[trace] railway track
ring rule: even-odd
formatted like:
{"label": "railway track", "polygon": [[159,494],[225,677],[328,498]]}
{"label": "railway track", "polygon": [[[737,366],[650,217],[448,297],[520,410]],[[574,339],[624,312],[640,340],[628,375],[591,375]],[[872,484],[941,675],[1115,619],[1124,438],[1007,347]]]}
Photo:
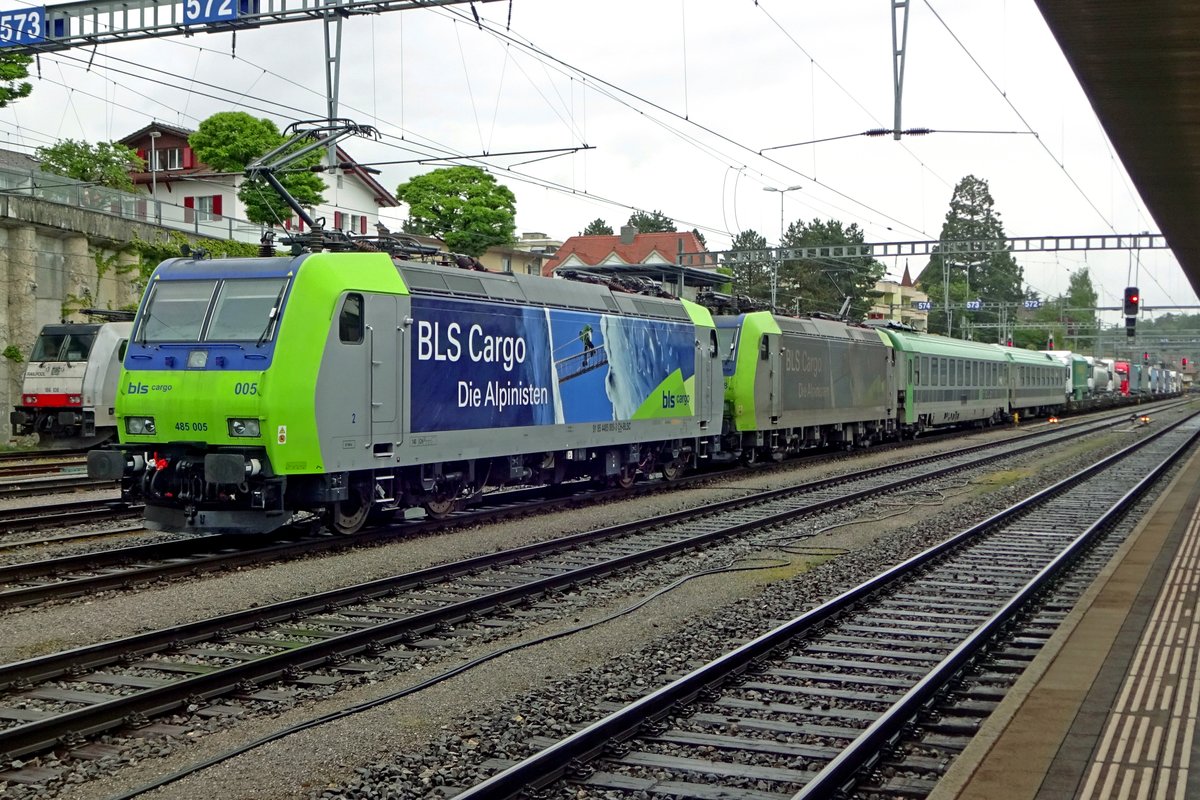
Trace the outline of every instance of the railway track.
{"label": "railway track", "polygon": [[13,463],[9,462],[0,462],[0,479],[6,479],[30,476],[37,476],[70,473],[86,473],[86,459],[63,455],[63,457],[48,459],[40,459],[34,462]]}
{"label": "railway track", "polygon": [[30,497],[61,492],[109,488],[115,491],[119,487],[115,481],[90,479],[86,474],[85,465],[76,474],[65,469],[61,474],[42,477],[26,477],[18,479],[6,478],[0,479],[0,499],[5,498]]}
{"label": "railway track", "polygon": [[[968,454],[943,454],[796,487],[716,503],[639,522],[578,534],[380,580],[0,667],[0,751],[12,758],[58,746],[81,744],[87,736],[188,706],[200,708],[213,699],[227,695],[256,696],[263,685],[282,680],[330,685],[358,672],[384,670],[392,657],[401,663],[412,650],[435,646],[438,632],[461,621],[504,613],[518,605],[603,576],[795,520],[803,515],[883,493],[1013,455],[1021,449],[1011,441]],[[1053,445],[1088,431],[1053,429],[1025,448]],[[497,619],[498,626],[519,624]]]}
{"label": "railway track", "polygon": [[60,448],[42,450],[32,449],[12,450],[0,451],[0,466],[16,464],[29,461],[42,460],[50,460],[86,454],[86,448]]}
{"label": "railway track", "polygon": [[[1038,612],[1043,595],[1100,541],[1110,555],[1117,543],[1102,541],[1106,532],[1200,436],[1200,416],[1194,415],[1058,483],[699,668],[518,763],[496,761],[488,765],[499,773],[455,796],[464,800],[494,800],[519,796],[574,797],[580,789],[614,799],[660,795],[758,800],[846,797],[921,797],[930,790],[951,756],[975,730],[979,719],[1003,696],[994,677],[941,702],[941,718],[928,712],[972,664],[992,673],[1021,669],[1066,610],[1062,605]],[[925,736],[901,753],[896,742],[923,719]],[[1033,615],[1032,623],[1014,634],[1012,627],[1024,615]]]}
{"label": "railway track", "polygon": [[62,534],[46,535],[8,541],[0,541],[0,552],[23,549],[23,548],[62,544],[103,538],[133,533],[142,532],[146,530],[139,522],[110,528],[101,529]]}
{"label": "railway track", "polygon": [[5,534],[21,532],[50,527],[56,527],[108,521],[140,515],[142,509],[140,505],[128,505],[118,500],[93,500],[89,501],[77,501],[27,508],[0,509],[0,530]]}
{"label": "railway track", "polygon": [[[642,484],[627,489],[606,491],[582,490],[545,496],[538,489],[500,493],[482,503],[445,521],[415,520],[363,532],[352,536],[337,536],[315,526],[294,529],[284,535],[265,541],[236,536],[214,535],[83,553],[0,567],[0,609],[78,597],[102,591],[143,586],[155,581],[389,541],[404,536],[428,534],[466,525],[493,521],[506,515],[542,512],[586,502],[598,502],[608,499],[626,499],[636,493],[662,490],[663,484]],[[1060,438],[1079,436],[1125,422],[1128,416],[1121,414],[1072,426],[1050,427],[1024,438],[1040,441],[1042,437]],[[1016,452],[1019,445],[1009,441],[969,447],[959,453]],[[709,480],[709,476],[699,474],[672,482],[670,486],[681,487]],[[899,463],[918,465],[944,458],[944,454]]]}

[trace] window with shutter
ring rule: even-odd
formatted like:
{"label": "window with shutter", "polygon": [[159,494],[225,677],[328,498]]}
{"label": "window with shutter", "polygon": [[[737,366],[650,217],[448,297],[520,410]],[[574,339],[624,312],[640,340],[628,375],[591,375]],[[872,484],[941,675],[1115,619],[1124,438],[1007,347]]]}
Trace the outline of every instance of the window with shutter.
{"label": "window with shutter", "polygon": [[182,156],[183,168],[192,168],[194,165],[194,155],[191,148],[184,146]]}
{"label": "window with shutter", "polygon": [[360,217],[360,233],[365,235],[367,232],[367,222],[365,214],[364,216]]}
{"label": "window with shutter", "polygon": [[184,196],[184,223],[192,223],[195,219],[195,196]]}
{"label": "window with shutter", "polygon": [[342,213],[339,211],[335,211],[334,216],[334,228],[340,230],[342,227]]}
{"label": "window with shutter", "polygon": [[213,196],[212,208],[212,212],[215,217],[222,217],[222,201],[223,195],[217,195]]}

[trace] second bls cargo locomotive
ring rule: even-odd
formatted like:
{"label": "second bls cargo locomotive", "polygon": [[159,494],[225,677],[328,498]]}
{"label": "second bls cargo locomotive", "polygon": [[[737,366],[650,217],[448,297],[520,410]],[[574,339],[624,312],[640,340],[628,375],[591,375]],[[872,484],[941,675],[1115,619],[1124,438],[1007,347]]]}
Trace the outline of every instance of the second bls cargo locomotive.
{"label": "second bls cargo locomotive", "polygon": [[145,501],[147,526],[174,531],[268,532],[305,513],[321,514],[336,531],[355,531],[369,519],[419,505],[440,516],[488,488],[589,478],[627,485],[640,473],[661,472],[669,478],[703,461],[772,458],[809,446],[864,444],[946,425],[1000,421],[1015,410],[1025,415],[1062,406],[1066,367],[1045,354],[821,319],[788,319],[762,312],[716,318],[695,302],[614,291],[603,285],[519,275],[473,272],[393,259],[385,254],[320,252],[289,257],[166,261],[153,274],[138,313],[117,398],[120,445],[89,453],[89,475],[121,480],[124,496]]}

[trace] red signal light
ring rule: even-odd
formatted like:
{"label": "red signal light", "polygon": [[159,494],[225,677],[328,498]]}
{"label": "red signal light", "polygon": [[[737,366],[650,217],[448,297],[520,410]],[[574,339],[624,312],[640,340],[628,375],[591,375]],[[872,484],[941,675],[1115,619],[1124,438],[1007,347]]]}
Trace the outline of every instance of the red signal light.
{"label": "red signal light", "polygon": [[1136,317],[1139,311],[1140,293],[1137,287],[1127,287],[1124,291],[1124,299],[1123,308],[1124,312],[1127,317]]}
{"label": "red signal light", "polygon": [[1183,357],[1182,360],[1182,365],[1183,367],[1187,367],[1188,361],[1187,357]]}

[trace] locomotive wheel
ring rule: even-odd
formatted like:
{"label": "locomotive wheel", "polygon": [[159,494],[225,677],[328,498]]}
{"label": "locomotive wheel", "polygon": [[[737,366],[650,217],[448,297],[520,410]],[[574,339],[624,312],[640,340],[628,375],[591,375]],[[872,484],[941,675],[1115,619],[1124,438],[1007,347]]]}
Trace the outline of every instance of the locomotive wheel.
{"label": "locomotive wheel", "polygon": [[627,466],[622,469],[620,474],[613,479],[613,484],[617,487],[623,489],[628,489],[632,487],[636,479],[636,471],[632,466]]}
{"label": "locomotive wheel", "polygon": [[668,481],[673,481],[679,479],[685,471],[685,467],[684,462],[680,459],[674,459],[664,463],[661,467],[663,478]]}
{"label": "locomotive wheel", "polygon": [[338,533],[347,535],[357,533],[366,522],[371,510],[371,500],[368,488],[364,485],[355,486],[351,485],[348,499],[342,501],[338,501],[330,505],[330,526]]}
{"label": "locomotive wheel", "polygon": [[429,517],[440,520],[448,517],[457,509],[458,503],[456,498],[452,497],[440,497],[438,498],[432,498],[426,501],[423,506]]}

